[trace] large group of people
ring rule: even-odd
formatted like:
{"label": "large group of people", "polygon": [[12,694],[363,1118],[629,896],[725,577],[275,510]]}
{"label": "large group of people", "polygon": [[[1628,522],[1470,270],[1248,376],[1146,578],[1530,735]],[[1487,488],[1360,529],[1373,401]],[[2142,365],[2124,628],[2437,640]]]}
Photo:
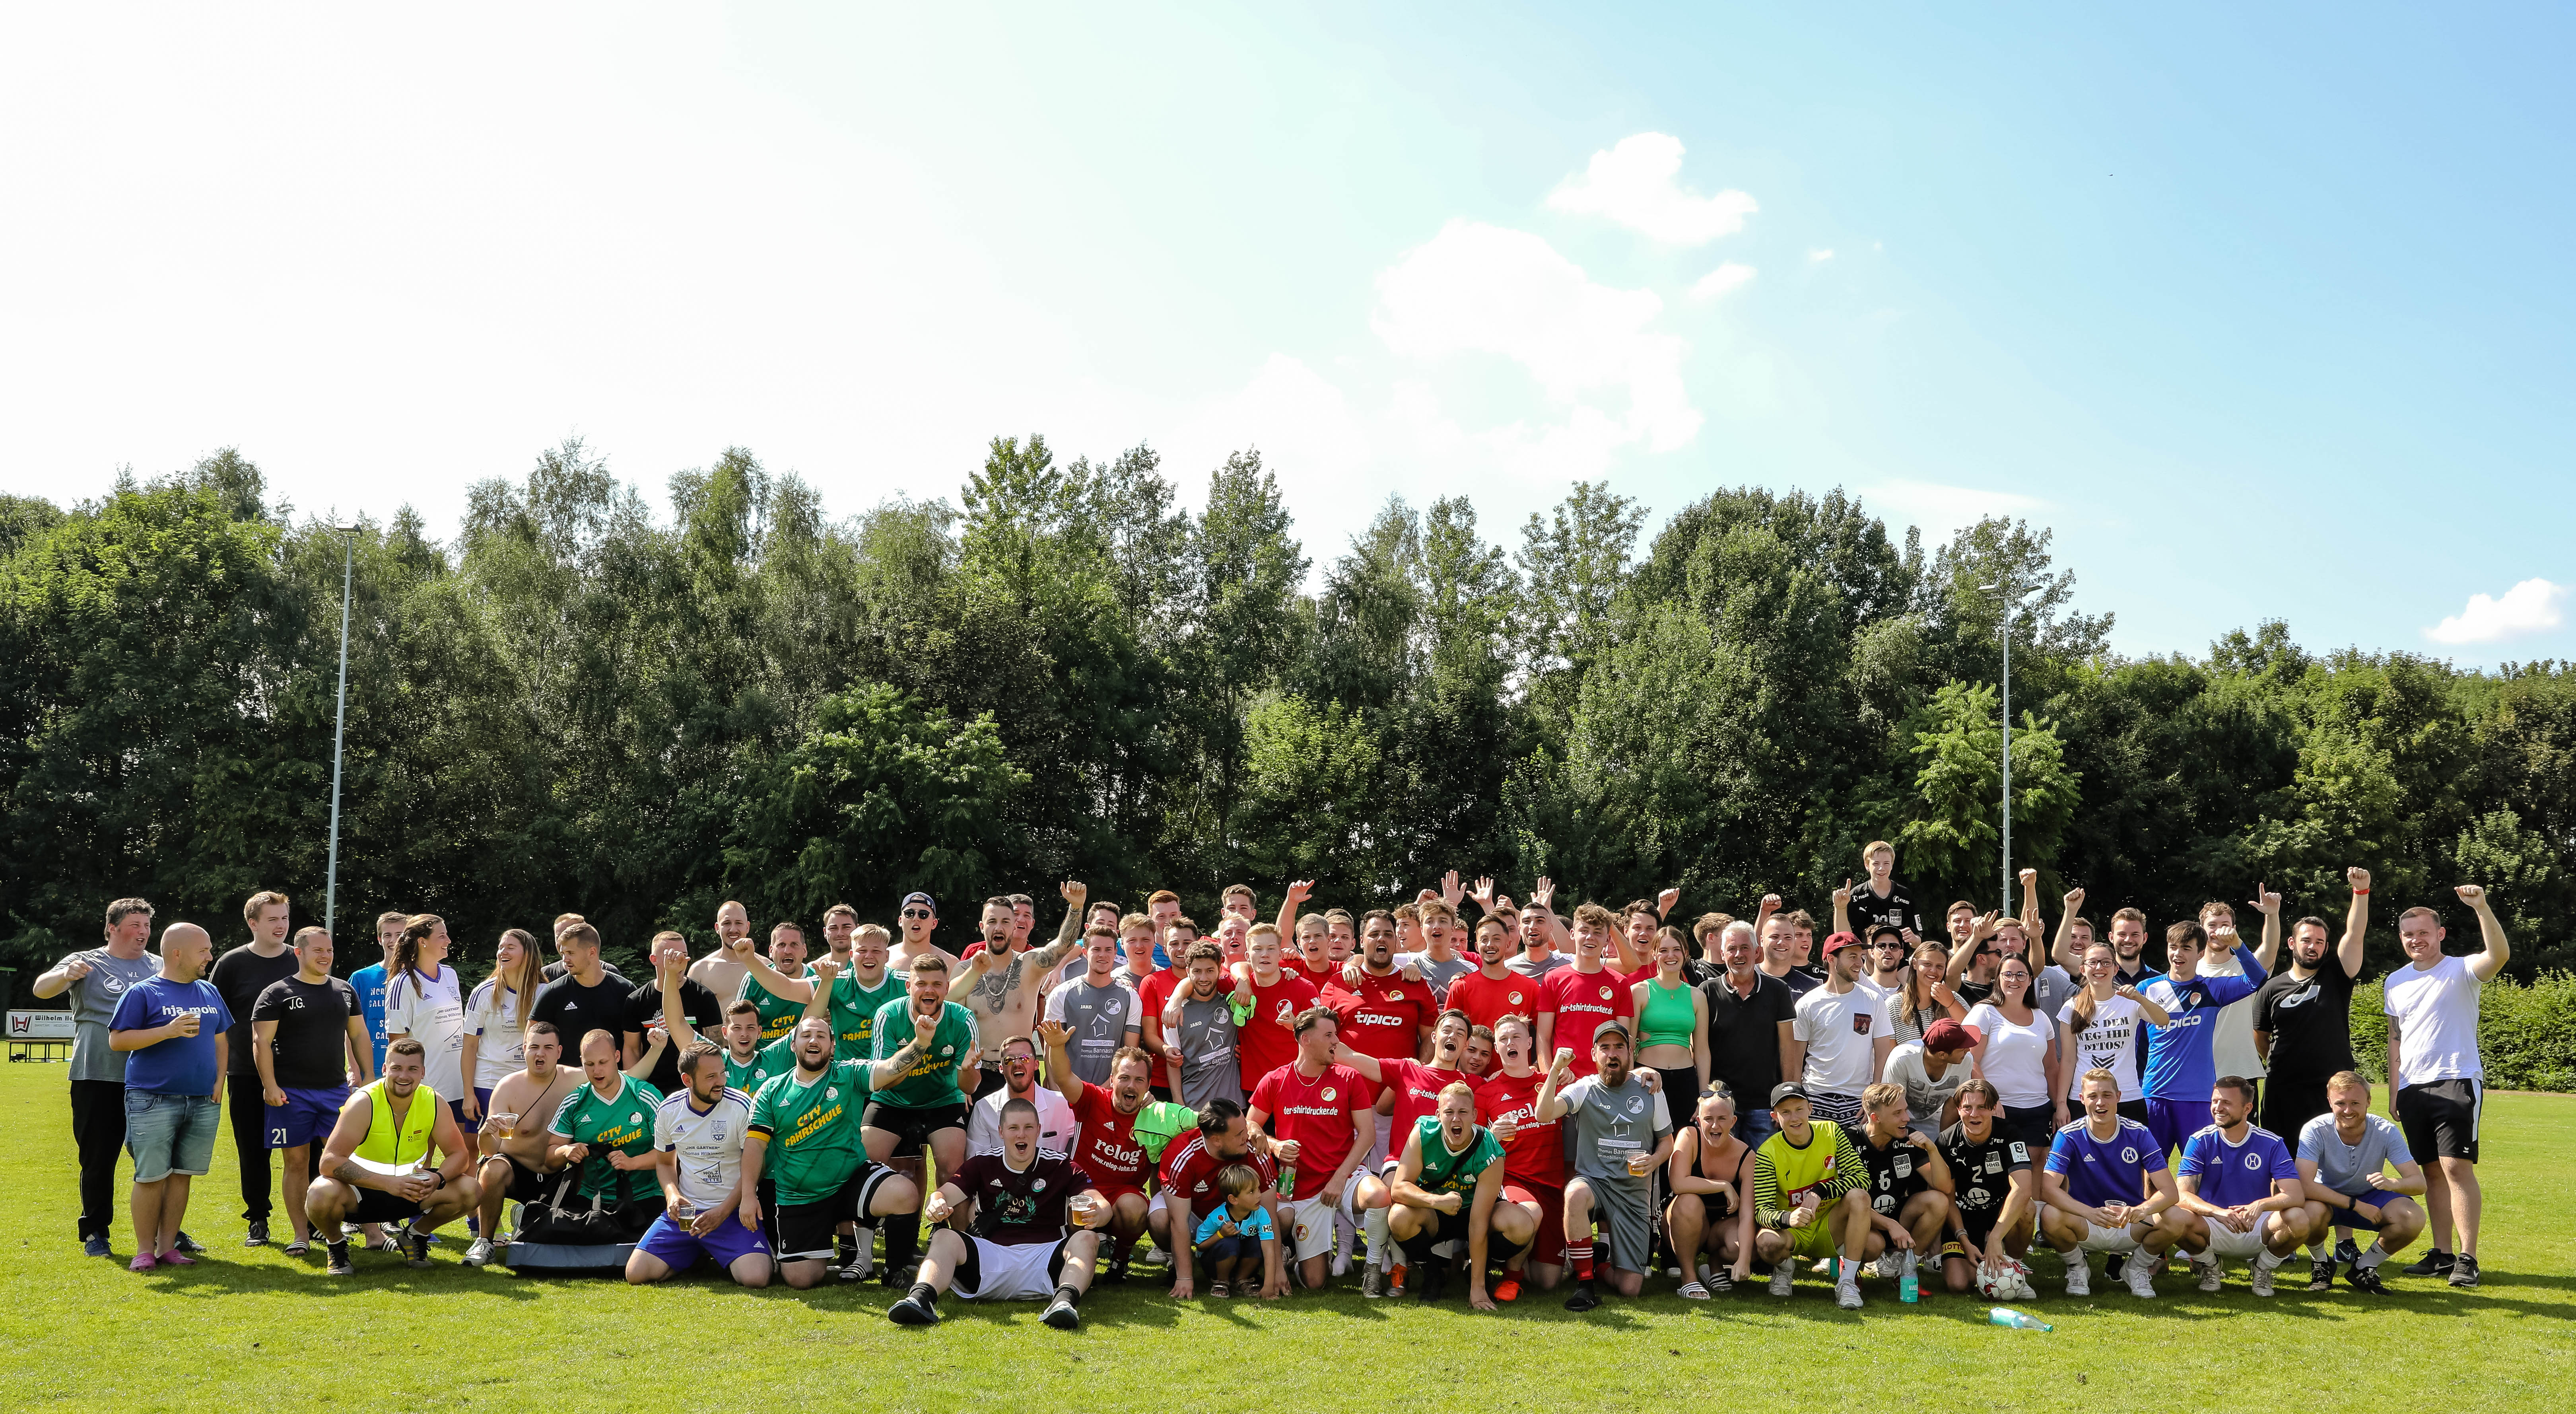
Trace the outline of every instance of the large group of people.
{"label": "large group of people", "polygon": [[1486,1312],[1558,1287],[1577,1312],[1664,1281],[1698,1301],[1763,1276],[1779,1298],[1810,1270],[1855,1310],[1867,1276],[1917,1290],[2034,1298],[2032,1254],[2054,1252],[2069,1296],[2090,1295],[2094,1262],[2141,1300],[2177,1259],[2211,1293],[2235,1259],[2260,1297],[2304,1247],[2310,1291],[2386,1292],[2391,1256],[2427,1241],[2404,1275],[2478,1284],[2479,991],[2510,950],[2482,888],[2460,885],[2481,949],[2447,955],[2441,912],[2418,904],[2395,919],[2406,962],[2385,976],[2387,1114],[2358,1070],[2348,1017],[2371,915],[2369,874],[2354,868],[2341,930],[2256,888],[2250,939],[2226,902],[2166,926],[2162,971],[2148,964],[2146,916],[2121,907],[2098,936],[2076,889],[2050,931],[2029,869],[2017,916],[1955,902],[1930,926],[1878,841],[1820,919],[1766,895],[1749,916],[1672,917],[1680,894],[1558,913],[1546,878],[1525,904],[1453,874],[1396,909],[1309,911],[1310,883],[1290,883],[1273,918],[1238,884],[1204,930],[1166,890],[1129,912],[1064,883],[1062,925],[1041,943],[1031,897],[985,899],[968,945],[950,952],[935,899],[907,894],[889,928],[834,905],[813,948],[799,922],[777,921],[757,947],[748,910],[724,903],[703,956],[675,931],[651,939],[641,982],[606,965],[599,929],[578,914],[498,937],[488,978],[463,985],[441,917],[388,911],[376,921],[382,961],[340,979],[326,930],[289,931],[289,899],[263,891],[244,904],[245,940],[218,956],[204,927],[155,921],[142,898],[109,905],[103,946],[69,955],[34,984],[75,1012],[70,1091],[84,1249],[110,1257],[118,1151],[132,1154],[133,1270],[192,1265],[206,1253],[180,1226],[230,1105],[247,1243],[357,1271],[352,1246],[431,1266],[439,1229],[463,1222],[466,1265],[508,1260],[512,1243],[620,1245],[629,1282],[661,1282],[709,1264],[743,1287],[882,1279],[898,1324],[937,1323],[942,1299],[1043,1301],[1046,1324],[1073,1328],[1090,1285],[1159,1268],[1175,1299],[1278,1298],[1352,1279],[1364,1297],[1463,1298]]}

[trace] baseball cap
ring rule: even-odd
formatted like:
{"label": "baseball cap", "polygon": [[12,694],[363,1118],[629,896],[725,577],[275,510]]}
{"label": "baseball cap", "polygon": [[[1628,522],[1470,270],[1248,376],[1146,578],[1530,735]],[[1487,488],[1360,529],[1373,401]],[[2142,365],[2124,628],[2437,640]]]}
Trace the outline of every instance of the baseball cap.
{"label": "baseball cap", "polygon": [[1881,923],[1871,928],[1868,933],[1868,939],[1873,945],[1883,938],[1893,937],[1902,943],[1904,930],[1901,926],[1890,923]]}
{"label": "baseball cap", "polygon": [[1778,1084],[1773,1087],[1770,1097],[1771,1104],[1774,1108],[1787,1099],[1794,1098],[1811,1102],[1812,1098],[1806,1087],[1801,1083],[1792,1081]]}
{"label": "baseball cap", "polygon": [[1829,957],[1846,948],[1861,946],[1861,940],[1850,931],[1833,933],[1826,939],[1823,951]]}
{"label": "baseball cap", "polygon": [[1944,1018],[1934,1022],[1924,1030],[1921,1042],[1927,1051],[1959,1052],[1972,1049],[1981,1043],[1982,1037],[1978,1029],[1949,1018]]}
{"label": "baseball cap", "polygon": [[904,896],[898,906],[899,910],[918,903],[929,908],[933,915],[937,914],[938,910],[934,899],[928,893],[916,891]]}

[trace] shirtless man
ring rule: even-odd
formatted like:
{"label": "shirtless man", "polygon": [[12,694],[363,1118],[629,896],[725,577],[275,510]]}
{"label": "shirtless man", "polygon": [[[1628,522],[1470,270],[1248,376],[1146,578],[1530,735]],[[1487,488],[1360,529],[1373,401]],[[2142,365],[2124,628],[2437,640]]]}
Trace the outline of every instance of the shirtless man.
{"label": "shirtless man", "polygon": [[1075,880],[1059,885],[1067,907],[1055,941],[1043,947],[1011,948],[1014,908],[1006,898],[988,899],[980,918],[985,950],[967,963],[955,986],[958,1000],[974,1013],[983,1065],[967,1087],[971,1099],[1001,1085],[1002,1042],[1012,1037],[1034,1035],[1045,978],[1076,949],[1088,886]]}
{"label": "shirtless man", "polygon": [[550,1022],[532,1019],[524,1029],[523,1069],[503,1078],[493,1090],[486,1117],[478,1131],[480,1195],[476,1238],[462,1258],[467,1266],[481,1266],[493,1261],[508,1240],[500,1225],[506,1203],[515,1201],[525,1204],[543,1197],[547,1182],[548,1125],[565,1098],[586,1081],[582,1070],[559,1065],[563,1045],[556,1027]]}
{"label": "shirtless man", "polygon": [[717,909],[715,924],[718,940],[715,949],[688,968],[688,978],[705,987],[718,998],[728,1000],[738,995],[747,968],[736,956],[737,944],[747,944],[751,930],[750,919],[743,904],[728,900]]}
{"label": "shirtless man", "polygon": [[905,895],[899,906],[899,935],[889,951],[889,967],[898,976],[909,976],[911,963],[914,958],[925,953],[936,953],[947,962],[952,976],[961,973],[960,960],[934,943],[931,937],[940,924],[935,900],[926,893],[917,891]]}

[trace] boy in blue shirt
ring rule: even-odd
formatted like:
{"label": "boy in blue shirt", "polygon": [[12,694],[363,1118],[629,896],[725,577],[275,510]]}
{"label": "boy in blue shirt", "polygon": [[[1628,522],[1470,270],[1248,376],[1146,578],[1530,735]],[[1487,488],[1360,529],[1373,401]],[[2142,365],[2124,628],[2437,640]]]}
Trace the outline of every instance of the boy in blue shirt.
{"label": "boy in blue shirt", "polygon": [[235,1021],[218,992],[203,976],[213,961],[212,939],[197,925],[176,922],[163,933],[159,974],[127,989],[109,1023],[111,1048],[128,1054],[125,1085],[128,1147],[136,1166],[130,1208],[138,1241],[131,1271],[196,1264],[177,1247],[191,1179],[208,1171],[220,1117],[227,1031]]}
{"label": "boy in blue shirt", "polygon": [[2193,1224],[2181,1240],[2199,1277],[2199,1290],[2211,1293],[2221,1290],[2225,1258],[2242,1257],[2252,1260],[2251,1289],[2256,1296],[2272,1296],[2275,1269],[2304,1241],[2309,1229],[2304,1187],[2290,1150],[2280,1137],[2249,1122],[2257,1096],[2253,1081],[2231,1075],[2217,1080],[2208,1103],[2212,1121],[2184,1142],[2180,1171],[2180,1205]]}

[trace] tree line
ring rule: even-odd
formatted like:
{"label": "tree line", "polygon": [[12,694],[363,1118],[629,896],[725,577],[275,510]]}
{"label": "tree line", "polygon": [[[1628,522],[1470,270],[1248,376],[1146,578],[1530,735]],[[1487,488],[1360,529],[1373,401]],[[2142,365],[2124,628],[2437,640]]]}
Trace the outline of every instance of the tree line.
{"label": "tree line", "polygon": [[240,899],[263,887],[292,892],[299,926],[322,913],[344,542],[354,542],[339,914],[343,969],[366,962],[378,910],[439,912],[474,957],[500,929],[582,911],[628,956],[661,926],[707,941],[720,900],[813,925],[833,901],[883,920],[913,887],[954,904],[1076,876],[1110,900],[1171,886],[1204,918],[1224,883],[1319,879],[1318,899],[1361,908],[1402,898],[1449,868],[1620,903],[1677,882],[1692,913],[1780,893],[1819,912],[1871,838],[1891,839],[1920,895],[1998,903],[1999,582],[2030,597],[2012,624],[2014,852],[2052,891],[2081,884],[2100,912],[2133,902],[2159,924],[2267,881],[2299,912],[2334,914],[2341,868],[2364,863],[2396,907],[2483,881],[2515,935],[2517,972],[2567,965],[2576,891],[2576,680],[2556,662],[2479,673],[2404,652],[2308,651],[2277,621],[2229,633],[2201,656],[2121,657],[2038,527],[1990,517],[1929,551],[1845,494],[1719,489],[1647,531],[1648,508],[1589,482],[1506,539],[1486,534],[1468,497],[1388,504],[1318,574],[1258,453],[1229,456],[1191,514],[1151,449],[1066,463],[1037,437],[995,439],[954,502],[896,499],[836,520],[811,486],[737,449],[669,479],[667,520],[577,439],[471,491],[462,524],[442,541],[408,508],[347,536],[269,497],[258,468],[233,450],[73,506],[0,497],[0,961],[26,982],[59,951],[95,938],[105,901],[134,893],[231,939]]}

